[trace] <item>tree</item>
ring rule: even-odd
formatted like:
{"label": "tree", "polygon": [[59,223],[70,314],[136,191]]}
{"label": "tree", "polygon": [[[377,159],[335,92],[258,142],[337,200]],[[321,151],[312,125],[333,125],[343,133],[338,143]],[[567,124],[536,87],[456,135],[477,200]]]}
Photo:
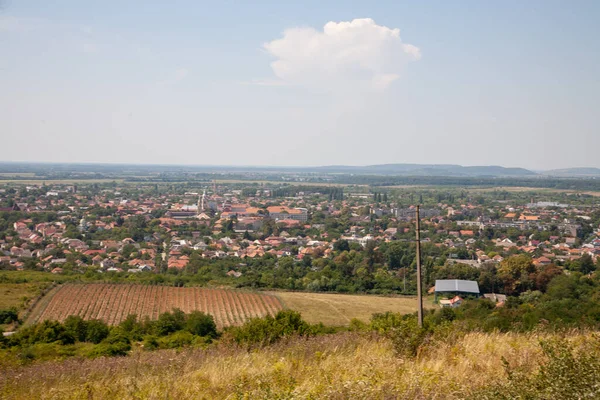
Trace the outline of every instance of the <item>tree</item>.
{"label": "tree", "polygon": [[588,254],[586,253],[578,260],[579,262],[579,271],[584,274],[588,274],[592,272],[597,268],[594,264],[592,257]]}
{"label": "tree", "polygon": [[339,240],[334,243],[334,250],[337,252],[349,251],[350,250],[350,246],[348,241],[346,240]]}
{"label": "tree", "polygon": [[367,242],[365,248],[366,258],[367,270],[371,275],[374,271],[375,264],[380,261],[380,254],[376,250],[377,245],[375,241],[371,240]]}
{"label": "tree", "polygon": [[399,269],[402,265],[402,260],[405,254],[405,250],[402,244],[398,242],[393,242],[388,246],[387,253],[387,258],[388,264],[390,269]]}
{"label": "tree", "polygon": [[503,260],[498,269],[498,276],[502,282],[506,294],[515,294],[532,288],[534,284],[529,275],[535,273],[535,267],[529,257],[525,255],[514,255]]}

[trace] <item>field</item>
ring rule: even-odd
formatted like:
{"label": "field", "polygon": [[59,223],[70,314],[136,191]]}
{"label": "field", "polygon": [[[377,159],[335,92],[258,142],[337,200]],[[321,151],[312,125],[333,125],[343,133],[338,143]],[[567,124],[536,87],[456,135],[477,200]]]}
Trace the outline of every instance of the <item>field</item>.
{"label": "field", "polygon": [[[253,399],[511,399],[558,399],[599,398],[599,364],[593,357],[599,356],[598,339],[593,332],[575,331],[567,334],[471,333],[461,336],[436,340],[425,346],[416,358],[397,354],[391,341],[377,335],[349,333],[285,340],[273,346],[251,351],[225,343],[206,349],[166,350],[147,352],[140,350],[128,357],[99,358],[92,360],[73,359],[20,367],[0,367],[0,397],[6,399]],[[574,347],[574,358],[544,354],[539,342],[552,342],[560,339],[560,348],[569,343]],[[505,371],[504,362],[515,372],[510,379]],[[546,366],[542,375],[539,366]]]}
{"label": "field", "polygon": [[124,182],[124,179],[10,179],[0,179],[0,185],[9,185],[13,184],[17,185],[40,185],[45,184],[49,185],[54,184],[62,184],[66,185],[71,184],[78,184],[109,183],[113,182],[120,183]]}
{"label": "field", "polygon": [[45,320],[54,320],[63,321],[70,315],[78,315],[85,319],[100,319],[112,325],[118,324],[130,314],[135,314],[141,318],[147,316],[154,320],[161,313],[177,308],[187,313],[196,310],[202,311],[212,315],[219,328],[232,325],[240,325],[250,318],[273,315],[283,308],[278,298],[272,295],[236,290],[199,288],[195,287],[181,288],[162,286],[133,285],[125,284],[67,284],[54,289],[36,305],[29,318],[27,324]]}
{"label": "field", "polygon": [[13,283],[2,283],[0,286],[0,309],[5,309],[15,307],[18,309],[22,308],[27,301],[35,297],[39,292],[40,288],[38,284],[30,283],[21,284]]}
{"label": "field", "polygon": [[[356,295],[312,293],[292,292],[278,292],[272,293],[281,299],[285,307],[300,312],[305,320],[310,323],[317,323],[321,322],[326,325],[335,326],[348,325],[351,319],[356,318],[368,323],[373,313],[380,313],[388,311],[404,313],[411,313],[417,311],[417,302],[416,297],[392,297]],[[432,307],[430,300],[424,300],[424,307]]]}

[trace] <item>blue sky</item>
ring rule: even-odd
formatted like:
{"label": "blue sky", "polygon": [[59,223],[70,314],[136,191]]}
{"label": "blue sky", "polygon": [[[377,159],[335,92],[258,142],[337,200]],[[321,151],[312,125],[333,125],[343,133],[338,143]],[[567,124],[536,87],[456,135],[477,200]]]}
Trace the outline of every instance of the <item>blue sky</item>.
{"label": "blue sky", "polygon": [[600,45],[600,2],[590,1],[476,1],[390,2],[312,1],[297,2],[107,1],[103,2],[0,0],[0,131],[4,150],[1,161],[43,161],[263,165],[305,165],[403,163],[453,163],[467,165],[500,165],[542,169],[599,165]]}

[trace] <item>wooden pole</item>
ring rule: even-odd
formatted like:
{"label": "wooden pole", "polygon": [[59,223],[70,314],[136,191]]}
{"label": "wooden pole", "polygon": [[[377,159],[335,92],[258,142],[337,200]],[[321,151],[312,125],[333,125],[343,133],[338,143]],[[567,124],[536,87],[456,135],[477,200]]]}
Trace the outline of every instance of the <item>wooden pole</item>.
{"label": "wooden pole", "polygon": [[422,298],[421,265],[421,257],[420,234],[420,205],[416,205],[416,252],[417,274],[417,288],[418,310],[418,323],[419,327],[423,328],[423,303]]}

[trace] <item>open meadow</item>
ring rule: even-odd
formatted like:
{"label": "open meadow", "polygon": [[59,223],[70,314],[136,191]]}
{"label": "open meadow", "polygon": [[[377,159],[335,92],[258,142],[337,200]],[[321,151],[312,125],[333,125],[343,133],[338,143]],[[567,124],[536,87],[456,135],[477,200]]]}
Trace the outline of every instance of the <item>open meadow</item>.
{"label": "open meadow", "polygon": [[[294,292],[270,292],[280,298],[285,307],[300,312],[303,318],[309,323],[322,323],[329,326],[346,326],[355,318],[367,323],[374,313],[383,313],[388,311],[405,314],[417,311],[417,297],[407,296],[400,297],[396,296],[355,295],[339,294]],[[424,306],[428,308],[433,306],[430,300],[424,299]]]}
{"label": "open meadow", "polygon": [[42,284],[32,283],[2,283],[0,286],[0,309],[14,308],[21,309],[33,298],[39,294]]}

